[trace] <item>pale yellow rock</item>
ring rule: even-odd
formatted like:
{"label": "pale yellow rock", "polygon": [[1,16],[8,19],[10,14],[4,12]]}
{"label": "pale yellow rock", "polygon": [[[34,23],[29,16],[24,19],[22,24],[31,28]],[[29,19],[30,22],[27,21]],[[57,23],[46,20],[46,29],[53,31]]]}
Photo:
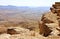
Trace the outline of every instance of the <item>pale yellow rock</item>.
{"label": "pale yellow rock", "polygon": [[6,34],[1,34],[0,37],[0,39],[10,39],[10,36],[12,35]]}

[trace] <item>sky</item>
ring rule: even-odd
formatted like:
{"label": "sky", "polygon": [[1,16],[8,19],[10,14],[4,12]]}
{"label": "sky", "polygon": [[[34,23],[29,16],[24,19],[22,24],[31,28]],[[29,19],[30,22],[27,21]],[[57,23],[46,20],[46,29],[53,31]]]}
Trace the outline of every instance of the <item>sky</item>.
{"label": "sky", "polygon": [[51,5],[55,3],[53,2],[60,2],[60,0],[0,0],[0,5],[5,5],[3,6],[8,5],[21,6],[30,6],[34,7],[47,6],[51,6]]}

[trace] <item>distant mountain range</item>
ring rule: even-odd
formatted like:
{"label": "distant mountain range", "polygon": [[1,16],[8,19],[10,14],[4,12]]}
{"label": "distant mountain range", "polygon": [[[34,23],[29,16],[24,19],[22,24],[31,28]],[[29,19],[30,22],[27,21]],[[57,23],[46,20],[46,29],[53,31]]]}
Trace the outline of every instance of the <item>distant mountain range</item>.
{"label": "distant mountain range", "polygon": [[49,10],[50,7],[34,7],[22,6],[13,6],[9,5],[7,6],[0,6],[0,10],[36,10],[41,11],[45,11]]}
{"label": "distant mountain range", "polygon": [[10,6],[0,6],[0,13],[1,17],[0,18],[2,17],[3,18],[18,18],[23,17],[24,19],[24,17],[28,19],[36,19],[40,18],[40,17],[43,13],[48,12],[50,7],[34,7],[22,6],[14,6],[8,5]]}

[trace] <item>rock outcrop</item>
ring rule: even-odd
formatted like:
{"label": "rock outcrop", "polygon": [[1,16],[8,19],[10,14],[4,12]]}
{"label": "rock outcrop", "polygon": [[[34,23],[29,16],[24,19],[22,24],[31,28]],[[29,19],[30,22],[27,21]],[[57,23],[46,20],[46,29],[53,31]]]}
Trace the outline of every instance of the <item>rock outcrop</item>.
{"label": "rock outcrop", "polygon": [[[58,35],[59,32],[60,34],[60,28],[59,30],[60,26],[60,2],[55,2],[55,4],[53,4],[51,8],[50,7],[51,12],[44,14],[43,15],[41,19],[42,23],[41,22],[39,26],[40,30],[40,34],[44,34],[42,35],[46,37],[46,36],[53,35]],[[45,35],[45,34],[46,34],[47,35]]]}

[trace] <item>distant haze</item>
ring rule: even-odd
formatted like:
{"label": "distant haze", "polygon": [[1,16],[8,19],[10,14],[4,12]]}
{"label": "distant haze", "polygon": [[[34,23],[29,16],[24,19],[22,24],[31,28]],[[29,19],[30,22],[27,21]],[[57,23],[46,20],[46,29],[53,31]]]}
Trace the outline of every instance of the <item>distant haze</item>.
{"label": "distant haze", "polygon": [[50,7],[33,7],[21,6],[14,6],[8,5],[10,6],[0,6],[0,14],[1,16],[0,17],[6,18],[10,19],[8,18],[19,18],[19,20],[21,16],[21,18],[34,19],[39,19],[42,14],[48,12]]}
{"label": "distant haze", "polygon": [[60,0],[0,0],[0,5],[4,5],[4,6],[8,5],[21,6],[27,6],[34,7],[47,6],[51,6],[53,3],[58,1],[59,3]]}

